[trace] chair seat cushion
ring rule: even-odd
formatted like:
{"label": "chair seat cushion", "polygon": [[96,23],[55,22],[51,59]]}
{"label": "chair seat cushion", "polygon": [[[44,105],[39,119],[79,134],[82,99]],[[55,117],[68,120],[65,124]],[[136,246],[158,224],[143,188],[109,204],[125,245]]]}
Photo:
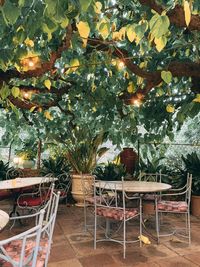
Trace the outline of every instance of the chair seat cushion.
{"label": "chair seat cushion", "polygon": [[31,207],[38,206],[42,205],[44,202],[44,198],[39,197],[41,196],[36,197],[28,196],[24,196],[23,198],[23,196],[19,198],[18,201],[18,205],[21,206]]}
{"label": "chair seat cushion", "polygon": [[187,212],[188,210],[188,206],[186,202],[184,201],[158,201],[158,203],[157,207],[159,211],[163,211],[180,212]]}
{"label": "chair seat cushion", "polygon": [[[115,208],[97,207],[96,211],[97,215],[112,219],[119,220],[123,220],[124,218],[124,213],[123,209],[117,208]],[[130,208],[132,209],[126,209],[125,212],[125,219],[129,219],[138,215],[138,209],[134,208]]]}
{"label": "chair seat cushion", "polygon": [[[4,246],[5,251],[6,249],[6,254],[13,260],[17,262],[19,262],[20,258],[20,254],[22,249],[22,240],[16,240],[12,241],[8,244]],[[37,262],[35,267],[43,267],[44,265],[46,254],[47,249],[48,245],[48,240],[46,239],[41,239],[40,244],[37,260]],[[25,253],[24,262],[26,267],[32,266],[32,261],[27,262],[32,253],[35,246],[35,241],[31,240],[27,240],[25,248]],[[0,259],[0,266],[3,267],[13,267],[13,265],[9,262],[6,261],[2,259]]]}

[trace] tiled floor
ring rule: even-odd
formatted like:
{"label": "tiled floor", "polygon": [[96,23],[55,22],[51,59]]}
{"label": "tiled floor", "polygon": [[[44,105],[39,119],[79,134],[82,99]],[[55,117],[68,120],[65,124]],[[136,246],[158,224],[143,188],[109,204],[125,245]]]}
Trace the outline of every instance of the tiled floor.
{"label": "tiled floor", "polygon": [[[60,204],[54,234],[54,240],[49,261],[48,267],[128,267],[132,266],[145,267],[191,267],[200,266],[200,218],[191,217],[192,225],[192,244],[190,247],[184,242],[177,237],[165,238],[161,239],[161,244],[157,245],[154,239],[150,238],[152,244],[148,245],[143,245],[141,249],[138,243],[128,245],[127,250],[126,259],[123,259],[122,248],[120,244],[109,242],[101,242],[97,244],[97,249],[94,251],[93,244],[93,236],[88,232],[84,232],[83,228],[83,209],[70,205],[69,206]],[[154,226],[153,228],[154,219],[150,218],[146,225],[152,234],[154,233]],[[0,239],[11,234],[10,229],[5,229],[0,235]],[[174,225],[174,221],[179,219],[173,216],[166,225],[167,230],[169,228],[169,224]],[[13,229],[11,233],[15,233],[24,229],[18,226]],[[4,202],[1,202],[1,209],[6,209],[8,205]],[[136,230],[137,226],[129,225],[132,229]]]}

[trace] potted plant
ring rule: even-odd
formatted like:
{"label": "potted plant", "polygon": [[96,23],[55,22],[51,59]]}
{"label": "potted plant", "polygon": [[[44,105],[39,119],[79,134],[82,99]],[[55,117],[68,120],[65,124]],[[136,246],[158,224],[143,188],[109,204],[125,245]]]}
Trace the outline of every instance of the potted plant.
{"label": "potted plant", "polygon": [[84,181],[88,181],[87,183],[88,187],[92,187],[93,177],[92,173],[96,166],[98,159],[109,149],[105,147],[100,147],[107,137],[107,133],[101,131],[96,133],[90,131],[86,131],[83,129],[76,128],[72,133],[69,144],[69,148],[67,150],[66,156],[68,160],[71,165],[73,171],[72,178],[72,194],[77,203],[75,204],[78,206],[84,206],[84,195],[82,182],[82,178],[84,178]]}
{"label": "potted plant", "polygon": [[183,160],[185,166],[184,171],[185,169],[185,174],[188,173],[192,174],[192,187],[191,206],[191,210],[192,214],[196,216],[200,216],[200,158],[198,157],[196,152],[192,152],[191,154],[187,154],[186,157],[182,156],[182,160]]}

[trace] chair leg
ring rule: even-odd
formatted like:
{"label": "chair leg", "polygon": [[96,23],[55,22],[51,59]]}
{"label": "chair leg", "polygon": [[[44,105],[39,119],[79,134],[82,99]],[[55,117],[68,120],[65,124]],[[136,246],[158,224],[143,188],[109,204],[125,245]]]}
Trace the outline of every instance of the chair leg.
{"label": "chair leg", "polygon": [[96,245],[97,239],[96,241],[97,229],[97,216],[95,213],[95,215],[94,222],[95,220],[94,225],[94,249],[96,249]]}
{"label": "chair leg", "polygon": [[188,210],[187,217],[187,224],[188,228],[186,229],[188,229],[188,233],[189,245],[191,245],[191,230],[190,217],[190,213]]}
{"label": "chair leg", "polygon": [[123,224],[124,224],[123,227],[123,257],[125,260],[126,254],[126,223],[125,218]]}

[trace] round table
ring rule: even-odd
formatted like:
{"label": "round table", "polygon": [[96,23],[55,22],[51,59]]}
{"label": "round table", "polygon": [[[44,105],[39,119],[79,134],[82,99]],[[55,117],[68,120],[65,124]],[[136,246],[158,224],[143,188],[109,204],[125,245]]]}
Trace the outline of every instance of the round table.
{"label": "round table", "polygon": [[5,212],[6,211],[0,210],[0,231],[6,226],[9,221],[9,215]]}
{"label": "round table", "polygon": [[56,181],[57,179],[58,178],[48,177],[26,177],[24,178],[17,178],[8,180],[0,181],[0,190],[5,189],[15,189],[20,188],[27,187],[35,185],[42,183],[47,183],[52,181]]}
{"label": "round table", "polygon": [[122,181],[99,181],[95,182],[95,184],[96,187],[104,188],[108,190],[110,189],[111,190],[115,189],[118,191],[122,191],[124,186],[124,190],[125,192],[140,193],[149,193],[165,191],[169,190],[171,187],[171,185],[165,183],[157,182],[136,181],[124,181],[122,186]]}

